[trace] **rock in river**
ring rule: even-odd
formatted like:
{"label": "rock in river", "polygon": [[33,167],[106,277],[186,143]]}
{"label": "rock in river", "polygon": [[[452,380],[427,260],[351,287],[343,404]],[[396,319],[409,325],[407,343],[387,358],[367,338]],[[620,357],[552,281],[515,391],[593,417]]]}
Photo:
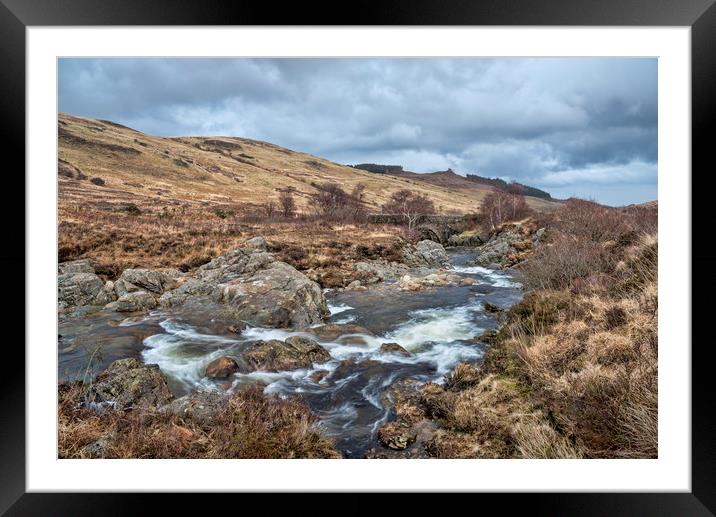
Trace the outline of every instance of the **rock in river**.
{"label": "rock in river", "polygon": [[162,405],[170,401],[173,397],[168,387],[166,379],[156,364],[145,364],[134,358],[116,360],[96,378],[89,391],[91,399],[95,402],[102,402],[113,403],[116,409],[125,409],[135,407],[146,407]]}
{"label": "rock in river", "polygon": [[450,267],[450,259],[442,245],[430,240],[424,240],[419,242],[414,246],[406,246],[403,250],[403,259],[404,263],[412,267],[445,268]]}
{"label": "rock in river", "polygon": [[60,309],[67,309],[87,305],[104,305],[116,299],[114,291],[100,278],[96,274],[87,260],[81,260],[58,264],[58,304]]}
{"label": "rock in river", "polygon": [[275,259],[272,255],[263,250],[260,243],[253,242],[250,246],[231,251],[198,268],[193,278],[188,278],[181,286],[162,295],[160,302],[165,307],[180,305],[199,297],[210,296],[214,301],[224,304],[227,316],[253,325],[280,328],[309,326],[323,321],[329,314],[325,299],[320,286],[291,266]]}
{"label": "rock in river", "polygon": [[383,343],[380,347],[379,352],[382,354],[395,354],[400,355],[408,357],[412,354],[403,347],[397,343],[392,342],[390,343]]}
{"label": "rock in river", "polygon": [[157,301],[154,295],[146,291],[136,291],[127,293],[120,297],[115,301],[107,305],[106,308],[110,310],[114,310],[118,312],[134,312],[148,310],[155,308],[157,305]]}
{"label": "rock in river", "polygon": [[236,361],[232,358],[227,356],[221,356],[210,363],[207,367],[205,373],[206,377],[214,379],[221,378],[227,378],[240,370],[240,368]]}
{"label": "rock in river", "polygon": [[278,340],[258,341],[254,343],[244,352],[243,357],[250,370],[260,370],[272,372],[308,368],[314,363],[322,363],[330,360],[330,355],[327,350],[311,339],[294,336],[282,341]]}

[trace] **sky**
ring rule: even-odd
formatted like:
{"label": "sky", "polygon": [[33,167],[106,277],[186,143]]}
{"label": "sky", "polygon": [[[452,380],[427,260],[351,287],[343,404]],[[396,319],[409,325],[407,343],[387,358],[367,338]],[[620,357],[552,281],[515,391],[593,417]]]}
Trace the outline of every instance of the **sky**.
{"label": "sky", "polygon": [[577,196],[615,206],[657,199],[657,59],[571,58],[350,59],[346,58],[304,59],[194,59],[180,58],[64,59],[59,62],[59,111],[81,116],[108,119],[157,136],[237,136],[262,140],[345,164],[372,163],[399,165],[416,173],[452,169],[457,173],[497,177],[541,188],[558,198]]}

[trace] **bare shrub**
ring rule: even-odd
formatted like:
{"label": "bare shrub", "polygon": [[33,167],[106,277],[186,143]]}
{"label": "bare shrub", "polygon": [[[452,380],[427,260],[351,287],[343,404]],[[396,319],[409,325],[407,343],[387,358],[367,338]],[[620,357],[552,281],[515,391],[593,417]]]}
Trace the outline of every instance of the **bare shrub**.
{"label": "bare shrub", "polygon": [[574,198],[570,198],[554,215],[554,227],[571,236],[596,242],[617,241],[623,235],[633,230],[630,218],[626,213],[617,209],[604,206],[592,201]]}
{"label": "bare shrub", "polygon": [[337,183],[327,183],[322,185],[316,184],[312,185],[317,189],[317,192],[311,196],[310,205],[315,214],[323,220],[349,222],[358,222],[365,221],[367,216],[365,207],[363,203],[352,195],[347,193]]}
{"label": "bare shrub", "polygon": [[577,278],[586,278],[610,271],[613,264],[614,258],[603,246],[598,243],[565,235],[561,235],[554,239],[552,243],[544,244],[537,248],[532,258],[522,265],[521,270],[524,285],[530,289],[561,289],[570,287]]}
{"label": "bare shrub", "polygon": [[289,192],[283,191],[279,196],[279,203],[281,214],[284,218],[290,218],[294,217],[296,209],[296,204],[293,195]]}
{"label": "bare shrub", "polygon": [[486,195],[482,202],[480,209],[480,213],[482,220],[490,230],[494,230],[501,225],[507,222],[520,220],[529,215],[531,211],[528,206],[523,196],[516,193],[510,193],[502,191],[493,191]]}
{"label": "bare shrub", "polygon": [[268,219],[273,219],[277,212],[277,208],[275,202],[271,200],[268,200],[260,206],[264,216]]}
{"label": "bare shrub", "polygon": [[405,189],[402,189],[393,193],[387,203],[383,205],[382,209],[383,213],[400,215],[408,225],[408,231],[411,232],[421,217],[435,213],[434,203],[426,195]]}

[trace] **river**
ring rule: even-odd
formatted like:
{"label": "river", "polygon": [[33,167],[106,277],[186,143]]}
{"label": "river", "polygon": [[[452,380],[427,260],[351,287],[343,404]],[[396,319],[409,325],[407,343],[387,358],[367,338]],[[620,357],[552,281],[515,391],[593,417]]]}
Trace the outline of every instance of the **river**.
{"label": "river", "polygon": [[[376,431],[391,418],[390,410],[383,405],[383,394],[394,382],[408,377],[424,381],[442,382],[443,376],[459,362],[479,362],[484,352],[483,346],[474,339],[483,332],[498,326],[494,316],[482,308],[486,302],[505,308],[517,303],[522,296],[521,287],[510,274],[467,265],[475,254],[451,251],[450,255],[455,271],[478,281],[477,285],[444,287],[418,292],[402,291],[392,284],[380,284],[365,291],[325,291],[330,311],[329,323],[360,325],[371,332],[343,335],[332,341],[317,339],[330,353],[331,360],[313,368],[276,373],[256,372],[235,375],[231,381],[213,381],[202,377],[206,365],[221,355],[236,355],[252,341],[259,339],[284,339],[292,335],[316,336],[287,330],[251,328],[238,335],[228,332],[226,323],[212,319],[212,306],[189,312],[180,310],[166,311],[158,310],[141,317],[127,318],[126,314],[101,311],[82,318],[59,318],[59,382],[76,378],[89,378],[116,359],[136,356],[147,363],[156,363],[167,376],[173,392],[178,396],[197,389],[235,390],[243,384],[260,381],[266,384],[265,391],[283,396],[300,394],[317,416],[325,433],[334,437],[338,449],[347,457],[363,457],[366,451],[377,446]],[[411,352],[411,357],[379,353],[380,344],[395,341]],[[319,369],[328,372],[320,382],[311,376]]]}

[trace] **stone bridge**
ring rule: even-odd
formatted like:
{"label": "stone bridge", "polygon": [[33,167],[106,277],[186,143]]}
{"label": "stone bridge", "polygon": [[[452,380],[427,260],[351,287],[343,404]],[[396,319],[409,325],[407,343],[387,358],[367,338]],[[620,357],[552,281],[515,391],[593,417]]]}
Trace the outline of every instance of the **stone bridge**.
{"label": "stone bridge", "polygon": [[[425,215],[418,218],[415,228],[423,239],[428,239],[445,245],[450,236],[459,232],[459,226],[463,221],[463,216],[445,215]],[[389,224],[402,225],[407,224],[406,218],[399,214],[370,214],[368,219],[372,222],[378,224]]]}

